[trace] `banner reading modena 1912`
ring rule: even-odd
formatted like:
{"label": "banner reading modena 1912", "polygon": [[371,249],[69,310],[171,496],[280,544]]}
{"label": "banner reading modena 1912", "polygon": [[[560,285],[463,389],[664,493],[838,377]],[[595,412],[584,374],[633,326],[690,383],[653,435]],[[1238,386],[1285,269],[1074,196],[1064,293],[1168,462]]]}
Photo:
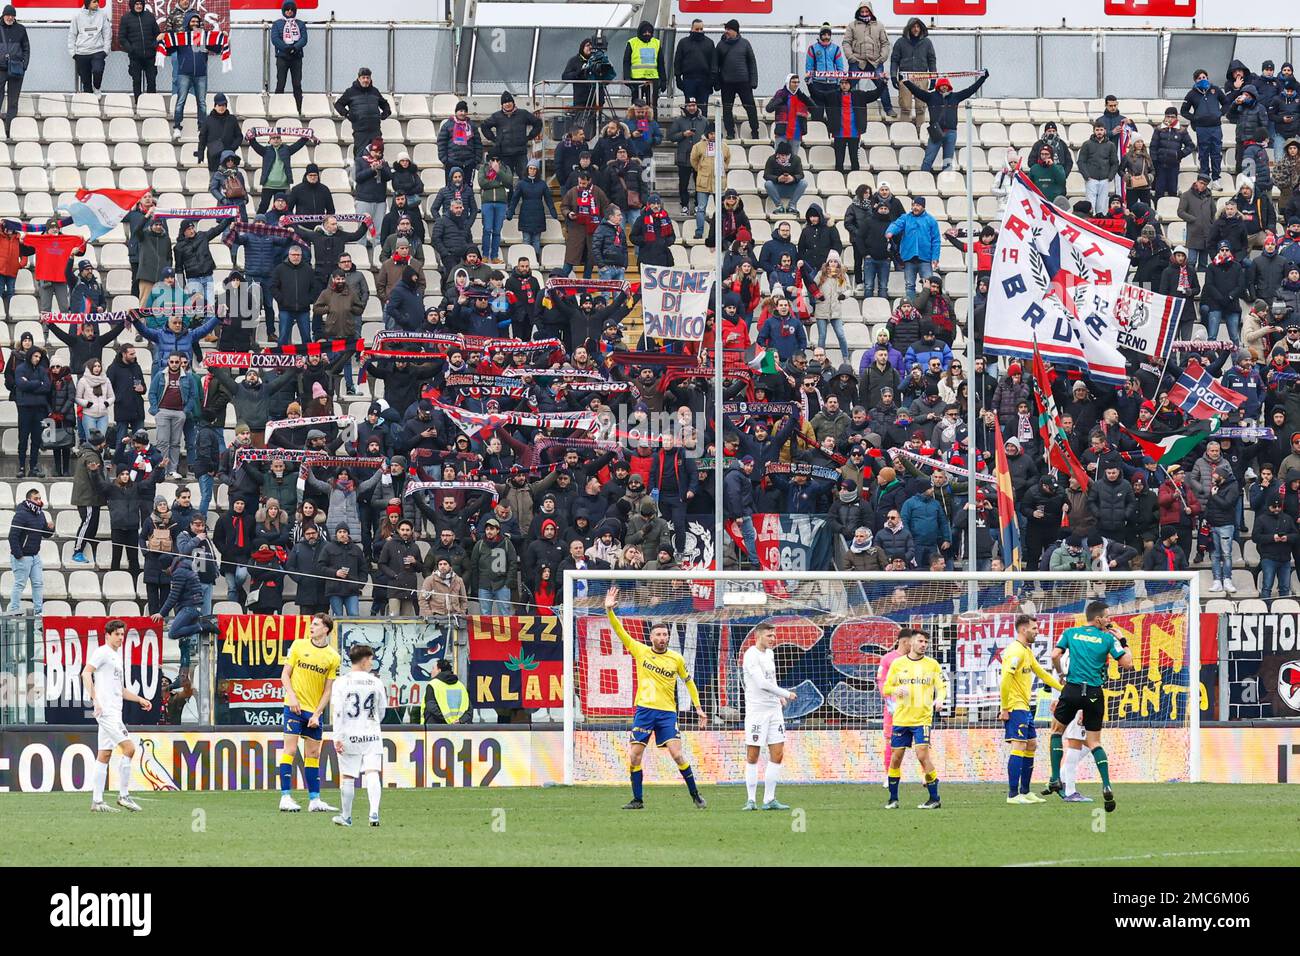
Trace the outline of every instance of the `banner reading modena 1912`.
{"label": "banner reading modena 1912", "polygon": [[706,270],[684,270],[641,264],[642,283],[641,292],[646,337],[650,338],[699,342],[703,336],[707,311],[710,306],[714,273]]}
{"label": "banner reading modena 1912", "polygon": [[1126,376],[1126,360],[1118,348],[1120,327],[1115,315],[1116,302],[1126,277],[1130,242],[1052,205],[1020,172],[1012,183],[997,243],[988,296],[985,343],[987,352],[1032,359],[1035,339],[1047,361],[1081,368],[1100,381],[1122,386]]}

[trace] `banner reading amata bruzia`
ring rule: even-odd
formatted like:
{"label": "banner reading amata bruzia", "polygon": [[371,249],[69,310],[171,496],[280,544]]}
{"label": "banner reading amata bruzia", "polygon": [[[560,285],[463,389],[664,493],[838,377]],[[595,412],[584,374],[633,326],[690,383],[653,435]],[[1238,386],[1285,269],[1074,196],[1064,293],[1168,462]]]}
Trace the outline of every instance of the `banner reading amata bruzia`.
{"label": "banner reading amata bruzia", "polygon": [[1081,368],[1098,380],[1122,386],[1126,377],[1126,361],[1119,348],[1120,325],[1115,316],[1115,307],[1127,273],[1130,242],[1050,204],[1020,172],[1012,183],[997,243],[988,296],[985,347],[987,352],[1031,359],[1035,339],[1047,361]]}

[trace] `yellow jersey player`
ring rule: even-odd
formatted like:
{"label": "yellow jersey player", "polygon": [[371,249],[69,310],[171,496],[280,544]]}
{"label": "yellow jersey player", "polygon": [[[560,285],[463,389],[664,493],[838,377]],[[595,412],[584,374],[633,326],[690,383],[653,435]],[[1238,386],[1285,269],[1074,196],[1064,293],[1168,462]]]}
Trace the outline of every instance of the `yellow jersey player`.
{"label": "yellow jersey player", "polygon": [[669,632],[667,625],[659,623],[650,625],[650,646],[637,641],[628,633],[615,613],[618,595],[618,588],[611,585],[605,597],[605,605],[611,626],[635,662],[638,685],[629,752],[630,777],[633,797],[622,809],[635,810],[644,809],[642,760],[647,743],[653,733],[658,746],[666,748],[679,769],[694,804],[702,810],[708,805],[699,792],[690,764],[684,759],[677,725],[676,684],[679,677],[685,682],[699,720],[707,722],[707,715],[701,705],[698,691],[681,654],[668,650]]}
{"label": "yellow jersey player", "polygon": [[310,799],[309,812],[333,812],[337,809],[321,799],[319,762],[322,743],[322,716],[329,703],[334,682],[338,675],[341,657],[329,644],[335,622],[327,613],[316,613],[311,620],[309,638],[295,640],[281,674],[284,697],[284,743],[279,762],[281,792],[280,811],[297,812],[302,808],[292,797],[293,767],[300,735],[307,738],[304,750],[304,777]]}
{"label": "yellow jersey player", "polygon": [[885,809],[899,809],[898,792],[901,776],[901,767],[907,748],[914,748],[924,776],[929,797],[918,809],[941,809],[938,787],[938,777],[930,753],[931,732],[934,712],[937,705],[947,698],[947,684],[939,662],[925,654],[928,647],[928,636],[920,630],[913,630],[908,653],[892,662],[882,693],[895,700],[891,741],[892,751],[888,773],[889,799]]}
{"label": "yellow jersey player", "polygon": [[1001,702],[1000,718],[1004,724],[1004,737],[1011,749],[1007,766],[1009,791],[1007,803],[1022,805],[1047,802],[1031,791],[1033,768],[1037,737],[1032,704],[1033,680],[1035,676],[1058,691],[1062,686],[1059,680],[1042,667],[1034,656],[1032,645],[1038,631],[1037,619],[1027,614],[1019,614],[1015,622],[1015,639],[1002,651]]}

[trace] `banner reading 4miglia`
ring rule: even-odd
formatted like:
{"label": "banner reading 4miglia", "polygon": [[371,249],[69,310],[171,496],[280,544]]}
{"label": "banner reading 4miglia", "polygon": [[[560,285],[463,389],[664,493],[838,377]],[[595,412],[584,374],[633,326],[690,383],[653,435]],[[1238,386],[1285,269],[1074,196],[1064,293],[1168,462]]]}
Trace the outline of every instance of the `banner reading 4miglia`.
{"label": "banner reading 4miglia", "polygon": [[987,352],[1032,360],[1034,340],[1048,361],[1080,368],[1099,380],[1122,386],[1126,377],[1126,361],[1119,348],[1120,326],[1114,310],[1127,273],[1130,242],[1054,206],[1019,172],[1012,184],[997,243],[988,296],[985,342]]}

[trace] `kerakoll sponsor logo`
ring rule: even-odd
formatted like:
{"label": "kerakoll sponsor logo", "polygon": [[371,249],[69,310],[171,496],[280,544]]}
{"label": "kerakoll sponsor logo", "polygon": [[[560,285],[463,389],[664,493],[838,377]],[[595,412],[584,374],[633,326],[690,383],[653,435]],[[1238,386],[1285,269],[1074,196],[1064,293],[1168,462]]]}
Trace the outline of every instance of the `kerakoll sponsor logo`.
{"label": "kerakoll sponsor logo", "polygon": [[68,893],[58,893],[51,896],[50,925],[57,928],[130,927],[135,937],[150,936],[152,901],[150,893],[82,893],[75,884]]}

